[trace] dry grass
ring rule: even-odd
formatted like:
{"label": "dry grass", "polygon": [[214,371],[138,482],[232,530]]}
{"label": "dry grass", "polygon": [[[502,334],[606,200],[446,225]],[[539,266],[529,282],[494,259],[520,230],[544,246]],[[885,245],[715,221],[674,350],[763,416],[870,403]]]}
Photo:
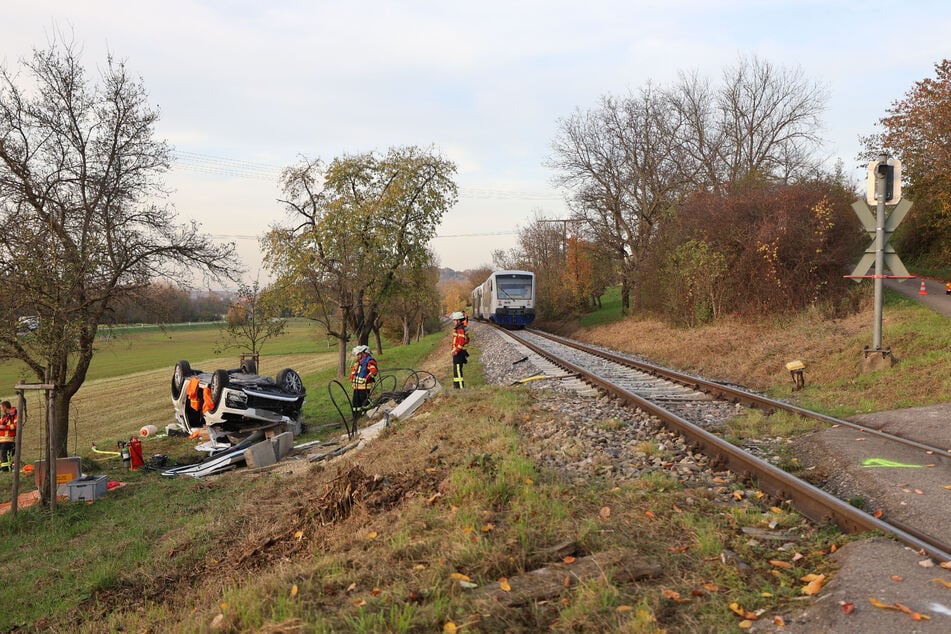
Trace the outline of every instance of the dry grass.
{"label": "dry grass", "polygon": [[[223,492],[211,520],[150,541],[150,556],[121,573],[115,582],[95,590],[82,605],[46,624],[50,631],[224,632],[441,631],[449,621],[469,631],[656,631],[659,620],[672,631],[723,631],[737,621],[725,604],[738,600],[748,608],[773,606],[781,599],[760,596],[764,588],[784,600],[799,593],[794,584],[781,586],[766,573],[768,554],[737,530],[737,520],[759,526],[769,519],[763,509],[726,507],[706,488],[681,492],[665,477],[656,475],[622,488],[599,482],[568,486],[554,473],[539,472],[533,465],[533,448],[519,439],[518,426],[537,416],[551,417],[547,410],[533,411],[530,391],[488,388],[444,392],[406,422],[398,425],[358,453],[348,454],[330,465],[256,472],[244,469],[194,484],[187,493],[199,503],[212,492]],[[555,546],[575,543],[577,558],[621,549],[631,560],[658,567],[660,578],[635,582],[619,579],[611,569],[580,584],[563,575],[557,595],[509,608],[460,584],[460,573],[484,590],[539,569],[559,565],[563,555],[552,555]],[[726,546],[760,569],[754,583],[741,578],[716,555]],[[444,381],[448,370],[444,347],[424,365]],[[167,402],[168,373],[161,374],[158,399]],[[127,503],[135,504],[135,490],[121,489]],[[692,599],[686,602],[668,600],[667,592]],[[793,514],[782,514],[789,526],[799,522]],[[303,368],[304,359],[287,363]]]}
{"label": "dry grass", "polygon": [[799,399],[832,409],[864,411],[930,404],[944,401],[951,390],[951,359],[941,351],[949,349],[947,318],[919,306],[901,304],[886,307],[883,318],[883,345],[893,350],[898,362],[893,368],[866,374],[862,372],[863,349],[871,344],[873,320],[871,307],[845,318],[831,320],[816,310],[794,316],[754,321],[731,317],[710,325],[688,330],[673,327],[653,319],[630,319],[591,329],[577,328],[569,336],[643,356],[653,361],[720,380],[730,381],[781,396],[792,396],[793,381],[784,366],[788,361],[801,360],[806,366],[806,389],[796,395]]}
{"label": "dry grass", "polygon": [[[328,467],[319,462],[308,468],[241,474],[250,494],[216,531],[217,546],[196,569],[176,571],[178,578],[164,578],[166,613],[150,627],[165,631],[193,631],[196,616],[206,624],[223,613],[221,628],[243,630],[262,615],[220,606],[252,602],[259,607],[274,600],[273,594],[286,594],[296,583],[305,614],[324,613],[338,627],[361,612],[352,605],[362,600],[373,601],[383,587],[391,601],[413,600],[412,595],[437,582],[431,576],[449,574],[439,568],[454,551],[467,549],[452,509],[450,469],[468,461],[476,447],[483,456],[506,451],[492,426],[469,426],[467,422],[496,414],[486,400],[467,393],[457,418],[449,419],[422,411],[395,433],[385,433],[368,449],[349,453]],[[118,624],[138,607],[139,588],[133,585],[106,598]],[[277,623],[264,624],[267,631],[283,631]],[[182,595],[172,590],[186,583],[190,591]],[[438,398],[446,404],[461,394],[449,394]],[[491,560],[480,563],[484,569],[495,563]]]}
{"label": "dry grass", "polygon": [[[528,391],[487,388],[445,393],[360,452],[348,454],[331,465],[231,473],[196,484],[190,494],[200,501],[208,490],[227,491],[229,503],[206,525],[169,533],[151,543],[153,555],[48,627],[52,630],[172,632],[213,631],[319,632],[439,631],[450,621],[470,631],[654,631],[658,621],[673,631],[725,631],[737,621],[726,605],[737,600],[750,610],[795,603],[800,594],[796,578],[829,565],[820,555],[834,535],[811,535],[801,549],[811,554],[788,579],[777,579],[768,568],[771,545],[746,538],[736,525],[763,526],[774,517],[752,502],[727,507],[706,489],[681,491],[659,476],[611,489],[600,483],[572,486],[532,466],[532,448],[519,439],[517,423],[533,415]],[[604,345],[645,355],[654,360],[762,388],[789,390],[785,362],[797,357],[807,364],[807,392],[817,396],[858,399],[896,383],[897,373],[884,372],[860,381],[857,359],[870,333],[871,315],[830,322],[817,313],[785,321],[750,324],[735,320],[694,331],[675,330],[653,321],[630,321],[574,334]],[[481,588],[559,562],[545,551],[568,540],[578,545],[578,556],[620,548],[664,571],[658,580],[618,583],[610,574],[564,590],[561,595],[521,608],[502,609],[497,602],[481,602],[452,575],[464,574]],[[887,338],[906,351],[905,371],[933,387],[949,380],[947,355],[926,355],[936,341],[916,342],[915,334],[930,315],[904,308],[886,313]],[[154,416],[169,419],[168,371],[135,376],[155,395]],[[286,357],[286,365],[307,374],[336,362],[333,355]],[[726,547],[754,566],[754,579],[742,578],[717,555]],[[442,347],[423,366],[445,382],[449,367]],[[131,379],[86,385],[110,401]],[[129,413],[119,406],[98,410],[99,417],[120,419]],[[889,397],[907,397],[914,388],[905,381]],[[142,415],[119,429],[136,429],[149,420]],[[781,514],[784,527],[799,526],[795,514]],[[666,599],[671,593],[691,599],[685,602]],[[81,438],[89,435],[80,419]]]}
{"label": "dry grass", "polygon": [[[296,471],[238,472],[210,480],[201,486],[242,488],[245,497],[207,529],[207,541],[216,545],[190,565],[174,565],[173,548],[194,551],[197,545],[175,537],[157,544],[154,567],[131,571],[119,586],[99,594],[76,613],[52,625],[67,625],[71,618],[90,619],[83,631],[191,632],[196,631],[327,632],[442,631],[449,623],[476,632],[604,631],[659,631],[659,620],[672,631],[723,631],[737,620],[725,603],[738,600],[749,608],[774,606],[778,598],[761,598],[764,588],[786,600],[799,589],[769,577],[766,547],[743,536],[736,523],[762,525],[774,515],[745,502],[727,508],[708,489],[680,490],[664,477],[654,476],[621,488],[598,482],[569,487],[554,473],[539,472],[532,464],[532,449],[519,439],[518,425],[552,413],[533,408],[534,394],[489,388],[441,394],[410,420],[386,432],[364,451],[348,454],[332,464]],[[576,580],[582,558],[620,552],[625,563]],[[726,546],[756,567],[755,580],[742,579],[716,555]],[[517,588],[533,599],[504,601],[497,597],[501,578],[540,585]],[[552,588],[542,587],[552,578],[530,573],[567,566],[572,570],[556,576]],[[633,579],[628,573],[636,569],[655,570],[649,578]],[[780,514],[784,526],[799,525],[795,514]],[[685,601],[670,601],[667,596],[691,597]],[[818,556],[807,565],[822,565]]]}
{"label": "dry grass", "polygon": [[[701,372],[713,378],[738,382],[759,389],[766,389],[791,381],[784,363],[795,359],[804,360],[813,380],[825,383],[843,379],[850,371],[858,369],[862,338],[868,334],[869,324],[859,315],[836,321],[820,322],[814,315],[806,314],[783,323],[751,322],[732,317],[694,330],[679,329],[656,320],[630,320],[574,333],[577,337],[605,346],[638,354],[661,363],[667,363],[688,371]],[[855,350],[855,368],[843,368],[833,361],[832,353],[844,352],[849,349]]]}

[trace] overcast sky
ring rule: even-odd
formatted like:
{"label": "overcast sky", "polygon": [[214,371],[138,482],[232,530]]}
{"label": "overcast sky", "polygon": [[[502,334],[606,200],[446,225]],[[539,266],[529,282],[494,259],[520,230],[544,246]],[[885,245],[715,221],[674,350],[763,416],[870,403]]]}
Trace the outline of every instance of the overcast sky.
{"label": "overcast sky", "polygon": [[101,67],[108,51],[142,77],[152,101],[162,112],[158,133],[174,147],[176,162],[167,179],[181,220],[198,219],[207,233],[236,243],[253,280],[260,267],[257,238],[284,214],[278,202],[277,173],[303,155],[322,159],[404,145],[430,146],[457,164],[460,201],[445,216],[433,246],[442,266],[460,270],[491,264],[491,250],[514,248],[517,228],[527,226],[536,211],[555,219],[568,213],[544,166],[559,119],[596,105],[600,95],[628,93],[651,82],[667,85],[682,71],[698,71],[714,80],[742,55],[754,55],[775,65],[801,68],[808,78],[827,86],[830,93],[824,134],[830,166],[839,157],[850,170],[857,165],[858,137],[874,132],[876,121],[919,80],[934,76],[934,64],[951,54],[951,1],[733,0],[517,1],[248,1],[5,0],[0,23],[0,61],[9,67],[48,42],[55,32],[66,33],[82,46],[86,67]]}

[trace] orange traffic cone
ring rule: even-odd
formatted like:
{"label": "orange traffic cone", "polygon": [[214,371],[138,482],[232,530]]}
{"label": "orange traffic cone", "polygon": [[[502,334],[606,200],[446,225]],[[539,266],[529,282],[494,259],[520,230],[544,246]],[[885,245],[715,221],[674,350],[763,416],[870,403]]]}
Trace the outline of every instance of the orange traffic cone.
{"label": "orange traffic cone", "polygon": [[925,285],[925,281],[922,277],[921,282],[920,289],[918,294],[921,295],[927,295],[928,293]]}

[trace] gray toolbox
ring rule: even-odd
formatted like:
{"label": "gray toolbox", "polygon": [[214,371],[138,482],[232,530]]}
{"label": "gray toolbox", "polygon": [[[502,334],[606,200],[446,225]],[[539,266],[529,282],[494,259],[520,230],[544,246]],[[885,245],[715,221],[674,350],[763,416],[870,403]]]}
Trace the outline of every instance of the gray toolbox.
{"label": "gray toolbox", "polygon": [[107,476],[103,475],[99,476],[86,475],[67,483],[68,494],[69,500],[73,502],[84,501],[92,501],[100,498],[107,492]]}

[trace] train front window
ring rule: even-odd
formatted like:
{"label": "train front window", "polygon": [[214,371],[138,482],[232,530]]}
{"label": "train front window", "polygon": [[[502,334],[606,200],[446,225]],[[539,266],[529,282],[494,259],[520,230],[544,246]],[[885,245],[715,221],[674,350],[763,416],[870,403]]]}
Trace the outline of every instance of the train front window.
{"label": "train front window", "polygon": [[497,278],[499,297],[516,300],[527,300],[531,299],[531,279],[527,277],[519,277],[515,278]]}

